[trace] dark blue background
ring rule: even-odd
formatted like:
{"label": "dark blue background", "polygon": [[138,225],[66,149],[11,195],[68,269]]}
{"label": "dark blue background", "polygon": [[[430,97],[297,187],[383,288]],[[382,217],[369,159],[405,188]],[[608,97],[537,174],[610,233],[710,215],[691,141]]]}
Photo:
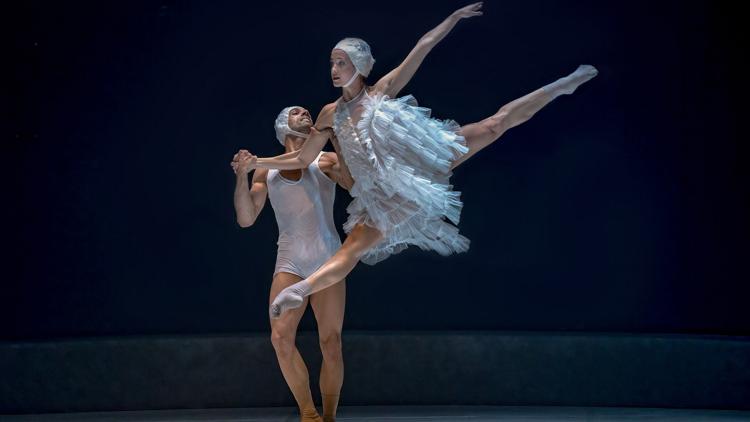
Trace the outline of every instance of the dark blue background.
{"label": "dark blue background", "polygon": [[[465,203],[460,229],[473,241],[469,253],[446,257],[412,248],[374,267],[359,265],[349,277],[345,329],[406,330],[546,330],[750,334],[750,313],[747,309],[747,170],[740,167],[740,82],[741,37],[738,11],[707,2],[486,1],[483,16],[463,21],[433,50],[403,94],[411,93],[438,118],[452,118],[463,124],[483,119],[507,102],[571,72],[580,63],[593,63],[601,73],[572,96],[562,97],[455,171],[453,180]],[[301,103],[315,113],[339,95],[327,76],[330,48],[345,35],[367,39],[377,61],[369,81],[375,80],[400,63],[419,38],[465,2],[272,2],[261,6],[242,1],[28,2],[11,13],[10,85],[3,158],[7,184],[2,216],[6,227],[0,327],[3,340],[80,336],[268,331],[267,305],[278,230],[269,203],[253,228],[237,227],[232,204],[234,177],[228,163],[240,147],[263,156],[281,153],[271,125],[282,107]],[[349,196],[339,189],[335,220],[342,225]],[[308,313],[301,328],[315,327]]]}

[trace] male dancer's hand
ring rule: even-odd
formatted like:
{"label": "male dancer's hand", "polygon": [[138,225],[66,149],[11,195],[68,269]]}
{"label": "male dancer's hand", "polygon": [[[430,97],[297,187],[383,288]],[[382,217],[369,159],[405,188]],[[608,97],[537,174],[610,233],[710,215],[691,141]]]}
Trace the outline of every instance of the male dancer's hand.
{"label": "male dancer's hand", "polygon": [[248,174],[250,170],[254,169],[257,161],[257,156],[253,155],[246,150],[240,149],[238,153],[234,155],[233,160],[230,165],[231,165],[236,175],[237,174],[244,175]]}
{"label": "male dancer's hand", "polygon": [[234,154],[232,161],[230,162],[230,166],[231,166],[235,174],[237,174],[238,167],[239,163],[239,159],[242,154],[243,156],[243,151],[247,151],[242,149],[237,152],[239,153]]}

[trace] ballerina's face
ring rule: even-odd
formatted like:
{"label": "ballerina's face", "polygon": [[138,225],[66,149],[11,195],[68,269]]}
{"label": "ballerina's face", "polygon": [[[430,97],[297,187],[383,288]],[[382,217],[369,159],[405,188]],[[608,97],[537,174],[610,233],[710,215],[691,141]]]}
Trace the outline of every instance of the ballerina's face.
{"label": "ballerina's face", "polygon": [[289,111],[288,120],[288,125],[290,129],[300,132],[304,133],[308,133],[313,123],[310,115],[309,111],[301,107],[296,107]]}
{"label": "ballerina's face", "polygon": [[341,87],[351,79],[356,70],[348,56],[343,50],[337,49],[333,49],[330,56],[331,76],[334,87]]}

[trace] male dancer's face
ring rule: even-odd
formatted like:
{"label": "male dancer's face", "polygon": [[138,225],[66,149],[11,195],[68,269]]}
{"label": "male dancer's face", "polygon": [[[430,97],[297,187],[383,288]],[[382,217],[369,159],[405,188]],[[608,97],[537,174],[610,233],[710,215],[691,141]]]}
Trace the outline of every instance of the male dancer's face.
{"label": "male dancer's face", "polygon": [[355,73],[355,69],[348,56],[343,50],[337,49],[333,49],[330,57],[331,73],[332,82],[334,87],[340,87],[351,79],[352,75]]}
{"label": "male dancer's face", "polygon": [[289,128],[295,131],[303,133],[309,133],[313,123],[309,111],[301,107],[296,107],[289,111],[288,120],[288,124]]}

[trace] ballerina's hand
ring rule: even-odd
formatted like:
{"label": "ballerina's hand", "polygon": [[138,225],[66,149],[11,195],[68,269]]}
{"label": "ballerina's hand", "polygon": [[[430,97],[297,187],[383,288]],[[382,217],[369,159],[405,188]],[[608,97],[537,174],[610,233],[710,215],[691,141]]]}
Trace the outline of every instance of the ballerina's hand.
{"label": "ballerina's hand", "polygon": [[473,4],[469,5],[455,11],[453,15],[459,18],[467,18],[476,16],[480,16],[484,13],[480,10],[484,2],[478,2]]}
{"label": "ballerina's hand", "polygon": [[237,174],[238,167],[240,158],[243,154],[247,153],[247,150],[241,149],[235,154],[234,155],[232,161],[230,162],[230,166],[231,166],[235,174]]}
{"label": "ballerina's hand", "polygon": [[247,174],[250,170],[254,169],[257,161],[257,156],[253,155],[246,150],[240,150],[233,158],[233,160],[230,164],[236,174]]}
{"label": "ballerina's hand", "polygon": [[248,167],[248,171],[251,170],[255,169],[257,164],[257,156],[254,155],[250,153],[248,153],[248,155],[245,159]]}

